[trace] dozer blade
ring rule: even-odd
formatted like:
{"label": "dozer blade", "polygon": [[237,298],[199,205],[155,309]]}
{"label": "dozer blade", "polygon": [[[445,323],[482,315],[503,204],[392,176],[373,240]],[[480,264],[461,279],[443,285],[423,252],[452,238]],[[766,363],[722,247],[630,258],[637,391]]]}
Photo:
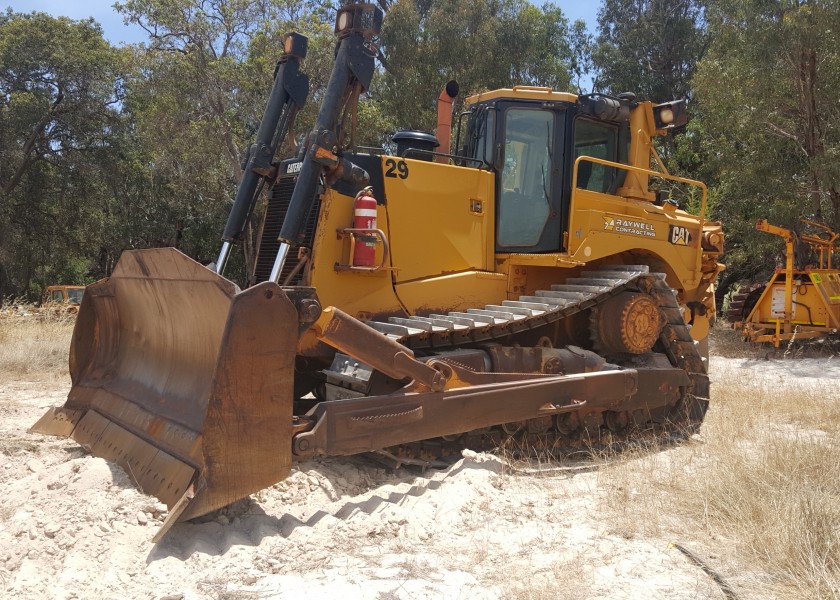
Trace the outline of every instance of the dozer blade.
{"label": "dozer blade", "polygon": [[71,437],[95,455],[119,463],[142,490],[166,503],[170,509],[169,523],[208,513],[286,478],[291,462],[293,371],[298,335],[298,314],[295,306],[277,284],[268,282],[241,292],[236,285],[171,248],[124,252],[111,277],[87,287],[73,335],[70,353],[71,390],[64,407],[49,410],[31,431]]}

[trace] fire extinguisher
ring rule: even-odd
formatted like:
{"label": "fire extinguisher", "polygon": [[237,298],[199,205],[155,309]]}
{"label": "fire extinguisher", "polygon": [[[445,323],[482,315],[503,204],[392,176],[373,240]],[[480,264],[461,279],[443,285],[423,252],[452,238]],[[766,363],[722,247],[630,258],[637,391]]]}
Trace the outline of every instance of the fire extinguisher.
{"label": "fire extinguisher", "polygon": [[[368,186],[359,192],[356,196],[354,206],[354,229],[377,229],[377,203],[373,195],[372,187]],[[372,235],[357,234],[352,266],[374,266],[377,237]]]}

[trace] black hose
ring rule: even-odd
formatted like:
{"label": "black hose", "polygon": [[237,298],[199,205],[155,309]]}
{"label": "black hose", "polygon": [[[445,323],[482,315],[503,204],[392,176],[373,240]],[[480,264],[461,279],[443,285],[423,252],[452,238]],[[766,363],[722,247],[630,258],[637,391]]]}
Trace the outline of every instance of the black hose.
{"label": "black hose", "polygon": [[673,546],[686,556],[691,562],[700,568],[713,579],[728,600],[739,600],[739,597],[729,583],[716,571],[710,567],[707,563],[686,547],[674,542]]}

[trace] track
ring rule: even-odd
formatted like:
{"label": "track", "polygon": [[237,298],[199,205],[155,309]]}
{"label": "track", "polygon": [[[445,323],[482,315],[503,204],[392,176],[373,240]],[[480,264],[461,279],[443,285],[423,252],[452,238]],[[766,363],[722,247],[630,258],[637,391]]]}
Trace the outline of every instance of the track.
{"label": "track", "polygon": [[[431,352],[496,340],[511,341],[524,334],[559,322],[581,312],[597,310],[599,304],[624,291],[642,292],[651,296],[657,301],[665,322],[653,351],[665,355],[670,363],[688,373],[691,385],[673,405],[649,411],[585,413],[573,413],[470,432],[453,438],[438,438],[387,449],[384,453],[404,462],[428,462],[459,454],[462,449],[484,450],[502,448],[516,452],[539,452],[566,453],[587,449],[624,445],[628,442],[693,432],[703,420],[708,403],[709,385],[706,366],[690,334],[673,291],[666,283],[663,274],[650,273],[645,265],[615,265],[581,273],[581,277],[568,279],[565,283],[510,301],[446,315],[432,314],[426,317],[392,318],[387,322],[369,322],[370,326],[418,353]],[[614,364],[639,369],[645,368],[635,363],[638,356],[609,356]]]}

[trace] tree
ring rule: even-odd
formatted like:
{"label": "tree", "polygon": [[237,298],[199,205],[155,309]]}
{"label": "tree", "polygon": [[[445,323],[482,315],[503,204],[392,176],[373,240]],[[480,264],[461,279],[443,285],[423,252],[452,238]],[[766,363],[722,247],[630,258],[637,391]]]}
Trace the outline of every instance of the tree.
{"label": "tree", "polygon": [[384,25],[381,40],[388,70],[373,85],[372,97],[383,106],[382,111],[392,123],[402,128],[432,129],[435,122],[435,99],[447,81],[453,78],[459,82],[462,97],[485,90],[520,84],[546,86],[562,90],[569,90],[572,52],[568,42],[569,30],[568,22],[559,8],[548,2],[541,9],[521,0],[399,0],[391,6]]}
{"label": "tree", "polygon": [[98,158],[107,153],[109,133],[120,124],[116,105],[120,99],[120,80],[117,75],[120,53],[106,42],[98,25],[91,20],[73,21],[40,13],[21,14],[8,11],[0,17],[0,269],[3,286],[2,295],[22,293],[37,294],[40,286],[49,283],[81,283],[86,270],[89,239],[99,226],[96,199],[102,188]]}
{"label": "tree", "polygon": [[[128,81],[127,108],[136,120],[137,134],[154,168],[147,175],[165,186],[158,191],[170,190],[168,214],[175,220],[173,245],[184,248],[207,263],[215,258],[220,233],[241,174],[241,158],[257,127],[270,89],[274,64],[282,55],[283,35],[293,29],[309,35],[311,60],[307,60],[307,71],[312,76],[314,93],[325,78],[324,65],[332,57],[323,40],[332,40],[332,32],[323,25],[320,5],[294,0],[129,0],[115,6],[130,21],[148,31],[150,44],[136,50],[136,67]],[[251,272],[255,258],[255,237],[251,231],[244,238],[245,272]]]}
{"label": "tree", "polygon": [[598,36],[592,57],[596,72],[596,89],[609,93],[634,92],[642,99],[663,102],[691,96],[690,80],[707,45],[703,4],[703,0],[604,0],[598,15]]}
{"label": "tree", "polygon": [[780,248],[777,240],[753,230],[756,218],[766,218],[784,227],[797,227],[799,217],[807,216],[840,230],[840,110],[837,99],[840,94],[840,53],[833,38],[840,25],[840,5],[834,2],[716,0],[708,5],[709,30],[714,39],[694,79],[703,114],[706,158],[716,168],[714,189],[720,216],[728,227],[728,279],[747,278],[768,262],[760,255],[759,244]]}

